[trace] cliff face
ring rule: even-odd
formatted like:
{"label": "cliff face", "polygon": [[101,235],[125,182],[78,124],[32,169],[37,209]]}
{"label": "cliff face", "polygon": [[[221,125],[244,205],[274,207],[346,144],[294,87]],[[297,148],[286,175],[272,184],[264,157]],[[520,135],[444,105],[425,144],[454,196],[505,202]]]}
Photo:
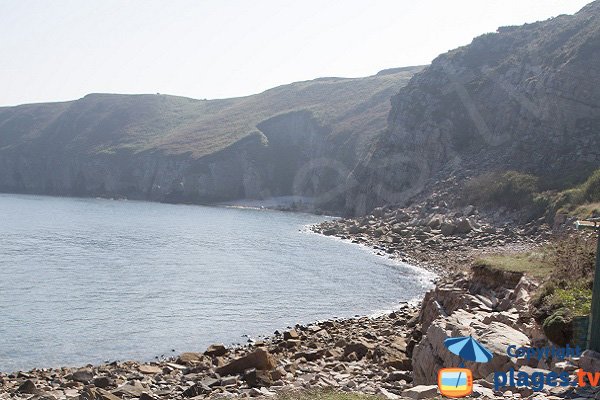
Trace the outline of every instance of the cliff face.
{"label": "cliff face", "polygon": [[93,94],[73,102],[27,105],[0,109],[0,191],[61,195],[121,197],[159,201],[200,203],[294,195],[315,197],[317,203],[332,207],[334,197],[329,194],[364,155],[369,145],[385,128],[390,106],[389,99],[420,67],[397,69],[371,77],[354,79],[326,78],[278,87],[259,94],[242,98],[209,101],[159,95],[121,95]]}
{"label": "cliff face", "polygon": [[419,73],[393,98],[388,130],[351,178],[363,183],[348,193],[346,203],[349,212],[361,214],[378,205],[401,203],[420,191],[430,182],[458,171],[517,170],[533,173],[549,181],[584,176],[592,168],[600,165],[600,23],[600,2],[593,2],[573,16],[562,16],[549,20],[517,27],[500,28],[496,33],[479,36],[469,45],[449,52],[436,58],[429,67]]}

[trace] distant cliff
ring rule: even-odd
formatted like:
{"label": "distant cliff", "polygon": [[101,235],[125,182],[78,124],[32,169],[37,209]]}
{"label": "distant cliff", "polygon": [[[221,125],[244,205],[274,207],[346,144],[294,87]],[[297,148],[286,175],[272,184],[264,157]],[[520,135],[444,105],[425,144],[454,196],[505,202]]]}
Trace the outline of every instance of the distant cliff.
{"label": "distant cliff", "polygon": [[291,195],[315,197],[317,204],[333,207],[339,196],[338,186],[363,157],[375,138],[385,130],[391,98],[421,66],[384,71],[376,76],[355,79],[325,78],[282,86],[248,97],[209,101],[161,95],[128,95],[92,94],[75,101],[0,108],[0,191],[61,195],[121,197],[172,202],[205,203],[250,198],[255,199]]}
{"label": "distant cliff", "polygon": [[120,197],[172,202],[203,203],[293,195],[313,198],[317,208],[357,215],[368,213],[376,206],[404,203],[416,195],[425,196],[447,177],[463,178],[489,171],[515,170],[537,175],[548,189],[585,179],[591,170],[600,166],[600,1],[595,1],[576,14],[520,26],[499,28],[497,32],[475,38],[472,43],[437,57],[430,66],[389,69],[363,79],[324,78],[282,86],[248,97],[210,101],[160,95],[125,95],[93,94],[72,102],[28,105],[0,109],[0,191],[65,195]]}
{"label": "distant cliff", "polygon": [[540,176],[550,188],[564,181],[585,178],[591,169],[600,166],[600,2],[595,1],[573,16],[564,15],[549,20],[516,27],[499,28],[497,32],[478,37],[470,44],[439,56],[393,97],[388,130],[348,181],[361,183],[348,192],[346,203],[348,212],[362,214],[379,205],[401,203],[418,193],[431,182],[462,173],[480,173],[487,170],[519,170]]}

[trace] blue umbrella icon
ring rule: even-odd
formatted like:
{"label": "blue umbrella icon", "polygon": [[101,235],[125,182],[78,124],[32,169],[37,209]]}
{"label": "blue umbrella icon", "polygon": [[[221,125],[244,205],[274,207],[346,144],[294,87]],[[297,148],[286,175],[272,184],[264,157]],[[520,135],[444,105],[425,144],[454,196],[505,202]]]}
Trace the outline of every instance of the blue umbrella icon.
{"label": "blue umbrella icon", "polygon": [[[444,344],[448,350],[465,360],[484,363],[490,361],[493,356],[491,352],[478,342],[471,336],[466,337],[448,338],[444,340]],[[457,387],[460,380],[461,375],[460,372],[457,381]]]}
{"label": "blue umbrella icon", "polygon": [[464,360],[483,363],[491,360],[493,356],[491,352],[473,338],[472,336],[465,337],[449,338],[445,339],[444,344],[449,351],[459,356]]}

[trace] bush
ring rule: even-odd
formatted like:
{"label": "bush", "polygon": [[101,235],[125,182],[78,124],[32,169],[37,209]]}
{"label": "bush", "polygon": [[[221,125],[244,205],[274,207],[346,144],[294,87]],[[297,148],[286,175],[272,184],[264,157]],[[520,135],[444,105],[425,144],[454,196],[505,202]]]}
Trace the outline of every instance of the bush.
{"label": "bush", "polygon": [[593,283],[593,277],[595,269],[595,261],[596,235],[582,232],[578,232],[558,240],[547,246],[544,250],[544,261],[552,270],[547,281],[539,288],[532,298],[533,314],[537,321],[543,324],[544,333],[553,342],[559,345],[564,345],[572,339],[572,318],[580,316],[586,316],[590,314]]}
{"label": "bush", "polygon": [[465,197],[468,203],[482,206],[493,207],[498,207],[503,206],[510,209],[516,209],[538,205],[545,204],[543,199],[535,197],[535,194],[538,190],[538,178],[532,175],[513,171],[509,171],[502,173],[490,173],[482,175],[469,181],[465,186]]}
{"label": "bush", "polygon": [[552,342],[560,346],[566,346],[573,338],[573,321],[572,317],[569,313],[562,310],[559,310],[545,320],[542,327],[545,335]]}
{"label": "bush", "polygon": [[560,192],[556,197],[556,208],[561,208],[568,211],[573,211],[576,207],[584,204],[600,202],[600,169],[597,169],[587,178],[585,182],[576,187]]}

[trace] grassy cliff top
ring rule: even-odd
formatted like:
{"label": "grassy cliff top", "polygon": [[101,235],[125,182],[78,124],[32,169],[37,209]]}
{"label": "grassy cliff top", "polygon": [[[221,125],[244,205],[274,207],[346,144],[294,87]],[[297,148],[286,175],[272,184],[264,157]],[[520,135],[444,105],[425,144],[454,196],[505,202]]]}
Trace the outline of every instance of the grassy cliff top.
{"label": "grassy cliff top", "polygon": [[67,102],[34,104],[0,108],[0,150],[9,150],[16,147],[29,146],[39,149],[57,148],[85,153],[101,153],[159,151],[171,154],[188,154],[199,157],[219,151],[247,136],[258,132],[257,124],[279,114],[302,110],[309,111],[333,135],[378,132],[385,128],[387,115],[390,108],[389,100],[422,66],[389,70],[366,78],[322,78],[275,87],[259,94],[237,98],[213,100],[200,100],[160,94],[127,95],[115,94],[90,94],[78,100]]}

